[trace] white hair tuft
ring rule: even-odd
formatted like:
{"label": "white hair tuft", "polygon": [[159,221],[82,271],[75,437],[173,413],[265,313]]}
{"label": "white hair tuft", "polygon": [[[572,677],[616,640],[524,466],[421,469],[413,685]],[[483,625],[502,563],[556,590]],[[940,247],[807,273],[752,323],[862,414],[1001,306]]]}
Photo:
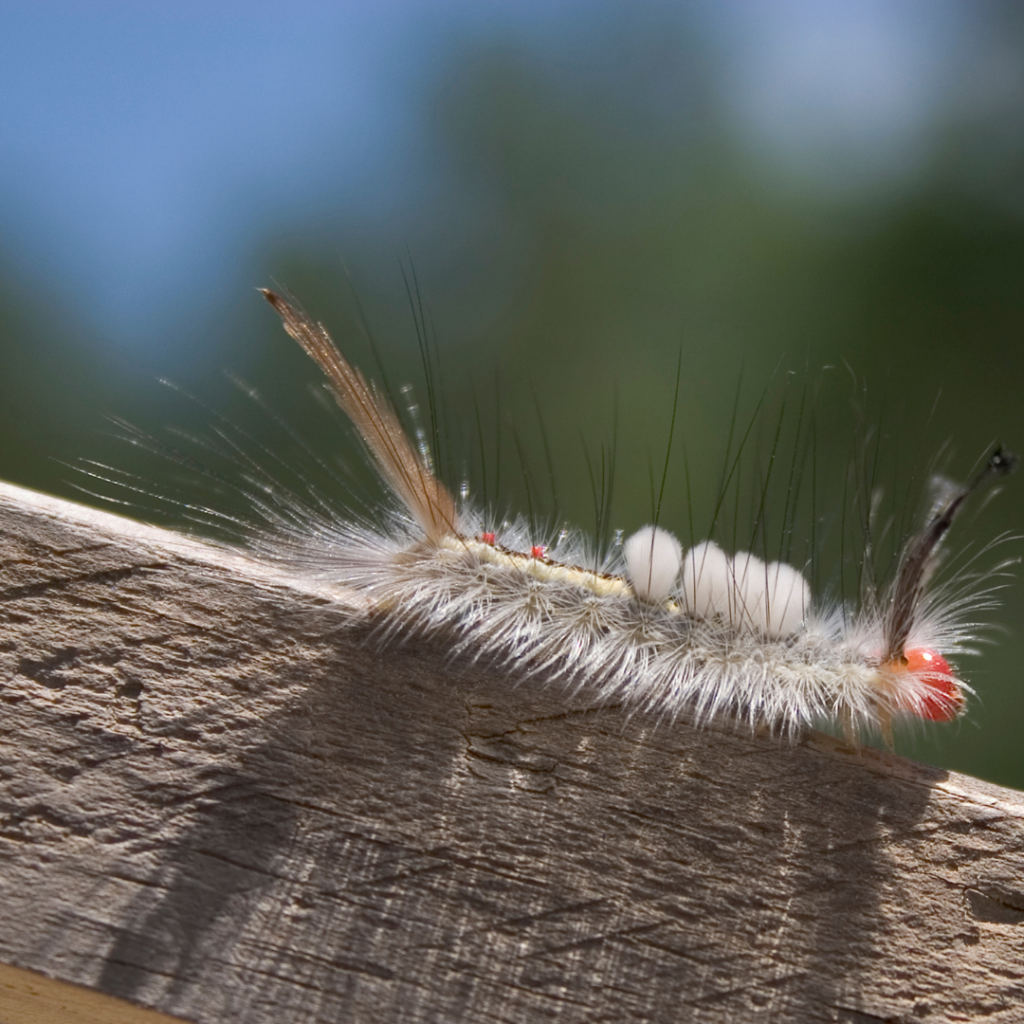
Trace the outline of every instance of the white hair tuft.
{"label": "white hair tuft", "polygon": [[635,592],[644,601],[657,604],[665,601],[669,596],[678,575],[682,560],[682,548],[676,537],[660,527],[649,525],[639,530],[626,540],[623,546],[623,553],[629,578]]}

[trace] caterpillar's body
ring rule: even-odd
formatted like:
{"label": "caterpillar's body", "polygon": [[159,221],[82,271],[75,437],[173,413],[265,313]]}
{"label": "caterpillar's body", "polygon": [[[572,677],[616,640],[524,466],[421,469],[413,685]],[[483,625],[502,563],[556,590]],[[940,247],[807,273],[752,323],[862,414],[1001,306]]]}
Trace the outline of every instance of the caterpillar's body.
{"label": "caterpillar's body", "polygon": [[529,672],[592,688],[594,696],[703,723],[726,717],[749,729],[765,728],[792,738],[816,722],[838,721],[850,739],[871,730],[890,740],[892,720],[904,716],[948,722],[963,711],[966,689],[944,657],[963,651],[970,638],[961,600],[945,606],[927,590],[940,542],[971,491],[1013,468],[1015,458],[998,449],[973,483],[950,490],[921,533],[906,543],[894,581],[857,612],[816,604],[800,571],[743,553],[730,557],[708,541],[685,552],[668,531],[649,525],[632,536],[600,571],[584,568],[593,558],[585,538],[565,531],[551,548],[539,545],[524,521],[492,531],[478,512],[460,506],[415,451],[390,405],[350,366],[321,327],[274,293],[264,292],[292,335],[325,372],[334,396],[360,432],[385,483],[402,507],[379,524],[336,523],[290,547],[290,561],[364,594],[384,617],[385,631],[449,631],[460,651],[506,660]]}

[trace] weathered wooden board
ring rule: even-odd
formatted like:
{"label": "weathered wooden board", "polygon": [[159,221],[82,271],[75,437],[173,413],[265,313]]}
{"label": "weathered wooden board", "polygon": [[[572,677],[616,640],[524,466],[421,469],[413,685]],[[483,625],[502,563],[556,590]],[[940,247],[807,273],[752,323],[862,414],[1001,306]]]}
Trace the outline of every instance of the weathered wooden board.
{"label": "weathered wooden board", "polygon": [[0,496],[0,960],[197,1022],[267,1022],[744,1021],[763,1011],[776,1021],[1019,1021],[1024,1019],[1024,795],[871,751],[855,756],[824,736],[794,746],[632,717],[483,666],[449,661],[438,642],[413,641],[382,651],[352,604],[288,582],[245,560],[125,521],[7,486]]}

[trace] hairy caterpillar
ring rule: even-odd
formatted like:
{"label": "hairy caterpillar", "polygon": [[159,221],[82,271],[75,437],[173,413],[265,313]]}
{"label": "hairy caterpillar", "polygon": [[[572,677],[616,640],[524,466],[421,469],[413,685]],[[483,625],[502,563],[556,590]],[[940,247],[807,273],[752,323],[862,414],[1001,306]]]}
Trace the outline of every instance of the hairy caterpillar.
{"label": "hairy caterpillar", "polygon": [[289,547],[289,562],[366,596],[382,620],[383,635],[448,630],[458,651],[498,658],[530,673],[562,679],[571,688],[586,685],[596,698],[704,723],[725,718],[748,730],[767,730],[794,739],[806,728],[825,721],[838,722],[851,743],[873,731],[891,744],[893,722],[903,717],[948,722],[964,711],[967,688],[945,658],[966,650],[971,636],[966,611],[986,602],[989,591],[929,589],[941,543],[969,495],[1015,468],[1016,457],[998,448],[975,479],[960,487],[943,480],[930,520],[903,547],[894,579],[881,590],[865,590],[857,610],[816,600],[799,569],[743,552],[728,554],[709,540],[685,550],[673,535],[656,524],[638,530],[595,569],[592,545],[578,532],[563,530],[551,546],[538,538],[524,519],[496,527],[483,511],[455,499],[408,436],[392,406],[341,354],[324,328],[275,293],[263,291],[289,333],[325,373],[331,393],[361,435],[376,470],[399,505],[366,522],[334,520]]}

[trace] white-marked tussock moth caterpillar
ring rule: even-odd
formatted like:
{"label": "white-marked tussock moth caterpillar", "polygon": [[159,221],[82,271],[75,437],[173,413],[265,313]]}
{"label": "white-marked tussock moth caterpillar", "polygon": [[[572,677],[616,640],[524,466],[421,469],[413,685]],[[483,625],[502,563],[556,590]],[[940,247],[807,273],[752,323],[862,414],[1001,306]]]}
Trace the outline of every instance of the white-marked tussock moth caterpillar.
{"label": "white-marked tussock moth caterpillar", "polygon": [[928,520],[904,542],[894,574],[882,588],[862,587],[858,608],[814,596],[801,569],[703,541],[685,548],[659,524],[640,528],[595,568],[593,543],[576,531],[562,530],[552,546],[524,519],[495,525],[486,511],[456,499],[435,474],[422,446],[412,443],[390,402],[345,359],[322,326],[273,292],[264,291],[290,334],[324,371],[333,398],[353,422],[380,477],[398,503],[370,520],[336,520],[300,544],[255,546],[364,595],[383,622],[381,635],[446,632],[457,650],[514,664],[519,671],[589,689],[594,698],[702,723],[720,720],[793,738],[822,721],[837,722],[851,741],[872,731],[890,742],[893,722],[903,718],[949,722],[962,712],[969,690],[946,659],[971,648],[971,614],[991,601],[992,581],[980,572],[937,586],[932,585],[940,546],[969,496],[1014,469],[1015,457],[998,448],[964,486],[939,480]]}

